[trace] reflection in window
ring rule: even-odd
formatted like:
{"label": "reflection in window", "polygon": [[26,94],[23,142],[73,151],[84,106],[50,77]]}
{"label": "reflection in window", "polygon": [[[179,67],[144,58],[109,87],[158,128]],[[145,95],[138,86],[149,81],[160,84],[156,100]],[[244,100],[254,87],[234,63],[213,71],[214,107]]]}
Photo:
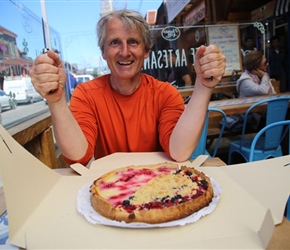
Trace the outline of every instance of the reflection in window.
{"label": "reflection in window", "polygon": [[[22,4],[18,1],[9,1],[1,1],[1,9],[6,11],[1,12],[0,19],[0,74],[6,78],[12,78],[18,76],[25,77],[29,77],[29,72],[33,64],[33,61],[42,51],[44,44],[41,18],[37,16]],[[51,28],[50,27],[51,36],[53,39],[53,49],[56,50],[61,51],[60,34]]]}

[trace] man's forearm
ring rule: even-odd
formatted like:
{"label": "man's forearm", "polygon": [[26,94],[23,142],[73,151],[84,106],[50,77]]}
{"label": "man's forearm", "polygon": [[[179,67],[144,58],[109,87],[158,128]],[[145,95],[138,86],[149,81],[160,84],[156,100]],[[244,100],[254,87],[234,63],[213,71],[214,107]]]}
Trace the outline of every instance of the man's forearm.
{"label": "man's forearm", "polygon": [[80,127],[75,119],[72,114],[65,100],[61,99],[58,103],[53,103],[49,104],[49,106],[51,113],[53,129],[55,137],[57,144],[60,149],[61,153],[66,157],[72,160],[76,160],[80,159],[85,155],[88,145],[87,141]]}
{"label": "man's forearm", "polygon": [[203,127],[208,107],[208,104],[211,96],[212,90],[206,87],[200,83],[195,85],[195,89],[192,94],[192,96],[184,111],[178,121],[174,129],[170,138],[170,143],[169,147],[172,158],[179,162],[187,160],[190,156],[195,148],[199,140]]}

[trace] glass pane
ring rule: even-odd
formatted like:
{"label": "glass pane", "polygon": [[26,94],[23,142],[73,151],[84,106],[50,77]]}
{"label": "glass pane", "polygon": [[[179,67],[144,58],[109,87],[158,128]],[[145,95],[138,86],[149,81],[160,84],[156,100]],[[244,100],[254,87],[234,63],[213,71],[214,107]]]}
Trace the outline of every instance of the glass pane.
{"label": "glass pane", "polygon": [[[17,1],[1,1],[1,7],[2,11],[0,17],[0,70],[6,77],[21,76],[27,76],[32,66],[33,61],[42,51],[44,47],[42,24],[41,18],[37,16],[22,4]],[[52,44],[52,49],[62,52],[60,34],[50,27],[50,29]]]}

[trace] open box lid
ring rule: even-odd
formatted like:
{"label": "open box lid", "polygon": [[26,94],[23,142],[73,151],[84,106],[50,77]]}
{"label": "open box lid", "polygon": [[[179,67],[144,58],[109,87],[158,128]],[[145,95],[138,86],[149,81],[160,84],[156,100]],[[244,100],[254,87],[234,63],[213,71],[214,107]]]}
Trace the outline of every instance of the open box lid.
{"label": "open box lid", "polygon": [[245,164],[231,165],[221,169],[226,173],[238,184],[258,201],[263,206],[270,209],[275,225],[279,224],[282,222],[287,201],[290,194],[290,165],[287,164],[290,162],[290,155],[279,157],[261,161],[257,161]]}
{"label": "open box lid", "polygon": [[[129,248],[246,248],[264,249],[270,240],[274,227],[272,210],[261,202],[237,180],[235,170],[228,172],[227,167],[218,168],[208,167],[198,169],[205,172],[216,180],[222,187],[221,199],[213,213],[203,218],[199,222],[180,227],[145,229],[128,229],[111,227],[100,225],[92,225],[81,215],[76,210],[76,199],[78,191],[85,185],[112,169],[129,165],[138,165],[159,163],[171,160],[163,153],[118,153],[96,160],[88,171],[93,174],[69,176],[63,176],[48,168],[16,142],[7,132],[4,128],[0,126],[0,149],[2,153],[0,159],[0,169],[3,182],[7,205],[9,225],[9,237],[11,244],[28,249],[75,249],[118,248],[122,247]],[[277,200],[277,206],[284,206],[284,200]],[[290,158],[286,157],[278,160],[279,162],[288,162]],[[273,192],[279,193],[278,187],[273,186]],[[181,164],[190,166],[191,162],[187,161]],[[236,167],[242,169],[244,163]],[[290,178],[289,170],[286,175]],[[277,214],[278,210],[273,210]]]}
{"label": "open box lid", "polygon": [[0,150],[1,154],[0,161],[0,172],[3,183],[3,187],[4,191],[9,220],[9,237],[12,239],[17,239],[16,242],[23,242],[23,231],[20,229],[25,226],[38,206],[43,202],[51,189],[54,187],[61,177],[60,175],[50,169],[27,151],[11,137],[5,129],[0,124]]}

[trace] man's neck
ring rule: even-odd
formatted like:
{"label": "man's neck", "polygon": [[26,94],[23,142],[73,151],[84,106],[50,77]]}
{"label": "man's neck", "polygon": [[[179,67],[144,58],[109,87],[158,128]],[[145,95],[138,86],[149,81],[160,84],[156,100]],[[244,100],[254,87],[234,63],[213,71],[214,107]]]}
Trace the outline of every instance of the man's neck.
{"label": "man's neck", "polygon": [[140,85],[141,83],[141,76],[138,77],[138,79],[122,80],[115,80],[111,75],[110,79],[110,83],[111,87],[119,93],[125,95],[129,95],[136,91]]}

